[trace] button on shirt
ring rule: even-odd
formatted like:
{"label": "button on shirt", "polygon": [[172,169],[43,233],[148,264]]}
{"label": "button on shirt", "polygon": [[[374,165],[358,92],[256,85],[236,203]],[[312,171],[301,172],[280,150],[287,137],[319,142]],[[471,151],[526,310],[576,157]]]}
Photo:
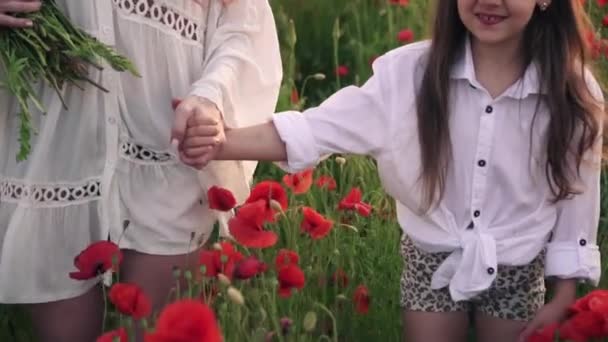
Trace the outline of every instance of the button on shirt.
{"label": "button on shirt", "polygon": [[[600,141],[586,156],[575,184],[584,193],[554,204],[552,194],[544,173],[545,157],[543,138],[546,134],[550,115],[543,99],[545,92],[539,86],[535,64],[530,65],[523,76],[500,96],[493,99],[476,78],[468,39],[450,73],[450,128],[453,156],[448,172],[444,198],[426,214],[420,214],[422,191],[419,181],[421,162],[416,110],[416,90],[421,81],[430,42],[415,43],[396,49],[377,59],[373,65],[374,75],[361,87],[350,86],[339,91],[319,106],[301,113],[292,111],[276,114],[273,120],[281,138],[286,144],[288,156],[287,168],[292,172],[316,165],[322,156],[333,153],[349,153],[369,155],[377,160],[379,173],[385,189],[397,201],[397,214],[400,225],[418,247],[428,252],[452,252],[433,275],[431,286],[436,289],[448,286],[452,297],[456,301],[470,299],[490,287],[496,276],[497,265],[524,265],[530,263],[546,247],[546,276],[586,279],[597,285],[600,275],[600,255],[596,240],[599,213]],[[587,73],[586,80],[593,95],[603,102],[600,88],[591,75]],[[538,100],[541,104],[534,120]]]}

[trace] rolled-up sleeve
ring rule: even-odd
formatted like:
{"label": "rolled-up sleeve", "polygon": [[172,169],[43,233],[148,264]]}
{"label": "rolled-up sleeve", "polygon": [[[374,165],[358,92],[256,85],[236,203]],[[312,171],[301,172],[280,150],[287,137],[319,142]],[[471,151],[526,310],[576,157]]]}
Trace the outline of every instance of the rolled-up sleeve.
{"label": "rolled-up sleeve", "polygon": [[[238,0],[225,5],[219,0],[208,1],[207,24],[204,45],[204,58],[202,62],[202,71],[198,80],[192,84],[189,95],[200,96],[214,102],[222,114],[226,127],[236,128],[249,126],[267,122],[275,111],[280,89],[283,71],[278,38],[273,13],[268,0]],[[202,187],[206,189],[213,185],[219,185],[229,188],[240,203],[249,195],[249,188],[258,162],[252,161],[213,161],[206,170],[200,171],[199,176]],[[224,220],[223,224],[224,228],[223,235],[228,235]]]}
{"label": "rolled-up sleeve", "polygon": [[240,127],[256,124],[267,120],[275,109],[282,77],[282,65],[276,28],[272,11],[267,0],[238,0],[224,6],[221,1],[212,1],[209,9],[210,13],[205,42],[205,57],[202,76],[192,85],[190,94],[206,98],[215,103],[223,115],[227,126],[232,127]]}
{"label": "rolled-up sleeve", "polygon": [[[579,177],[576,186],[582,192],[572,198],[558,202],[558,214],[551,241],[547,247],[545,276],[566,279],[577,279],[587,281],[595,285],[599,283],[601,272],[600,252],[597,242],[597,237],[600,214],[600,182],[602,151],[601,131],[593,149],[587,152],[581,163]],[[595,97],[603,102],[603,96],[596,82],[590,82],[590,90]],[[603,125],[603,119],[600,123],[600,130]]]}
{"label": "rolled-up sleeve", "polygon": [[390,88],[385,71],[386,57],[381,57],[374,62],[374,74],[362,87],[350,86],[342,89],[330,97],[319,106],[301,112],[291,111],[274,114],[273,122],[282,140],[286,145],[288,160],[285,168],[291,172],[299,171],[317,164],[321,158],[329,154],[338,153],[368,155],[376,158],[387,150],[390,122],[390,113],[386,104],[387,92]]}

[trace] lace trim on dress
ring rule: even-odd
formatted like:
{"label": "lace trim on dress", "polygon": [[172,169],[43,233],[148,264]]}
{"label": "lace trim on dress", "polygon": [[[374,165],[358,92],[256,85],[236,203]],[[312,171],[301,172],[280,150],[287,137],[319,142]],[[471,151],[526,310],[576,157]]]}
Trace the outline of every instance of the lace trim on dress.
{"label": "lace trim on dress", "polygon": [[94,200],[98,200],[101,196],[101,183],[99,179],[91,179],[76,183],[31,183],[14,179],[0,178],[0,202],[15,203],[33,207],[58,207],[89,202]]}
{"label": "lace trim on dress", "polygon": [[113,3],[124,13],[128,15],[134,15],[154,23],[158,27],[165,30],[169,30],[175,32],[185,39],[200,42],[203,35],[201,25],[196,20],[189,18],[175,9],[158,0],[113,0]]}
{"label": "lace trim on dress", "polygon": [[131,142],[123,142],[120,147],[120,154],[123,158],[135,163],[152,164],[171,164],[175,163],[175,160],[171,154],[167,152],[161,152],[153,150]]}

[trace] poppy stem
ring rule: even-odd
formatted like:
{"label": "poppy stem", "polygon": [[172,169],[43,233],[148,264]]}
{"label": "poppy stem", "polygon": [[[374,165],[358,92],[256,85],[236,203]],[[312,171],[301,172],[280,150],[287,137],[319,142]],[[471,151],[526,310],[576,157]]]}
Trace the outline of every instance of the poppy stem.
{"label": "poppy stem", "polygon": [[332,320],[333,334],[332,339],[334,342],[338,342],[338,334],[337,325],[335,317],[331,311],[325,306],[321,303],[315,302],[315,305],[321,309],[321,310],[326,312],[331,319]]}
{"label": "poppy stem", "polygon": [[105,287],[105,286],[102,281],[100,284],[102,289],[102,294],[104,305],[104,311],[102,321],[102,332],[105,332],[106,323],[107,313],[107,295]]}

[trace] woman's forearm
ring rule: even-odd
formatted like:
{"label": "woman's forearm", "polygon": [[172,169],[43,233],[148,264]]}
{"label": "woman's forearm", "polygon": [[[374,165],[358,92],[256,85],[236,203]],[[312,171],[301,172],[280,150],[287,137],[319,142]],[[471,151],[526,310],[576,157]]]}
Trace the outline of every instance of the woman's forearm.
{"label": "woman's forearm", "polygon": [[286,147],[272,122],[268,122],[260,125],[242,128],[225,130],[226,140],[222,145],[215,158],[219,160],[239,160],[274,161],[287,161],[287,156]]}

